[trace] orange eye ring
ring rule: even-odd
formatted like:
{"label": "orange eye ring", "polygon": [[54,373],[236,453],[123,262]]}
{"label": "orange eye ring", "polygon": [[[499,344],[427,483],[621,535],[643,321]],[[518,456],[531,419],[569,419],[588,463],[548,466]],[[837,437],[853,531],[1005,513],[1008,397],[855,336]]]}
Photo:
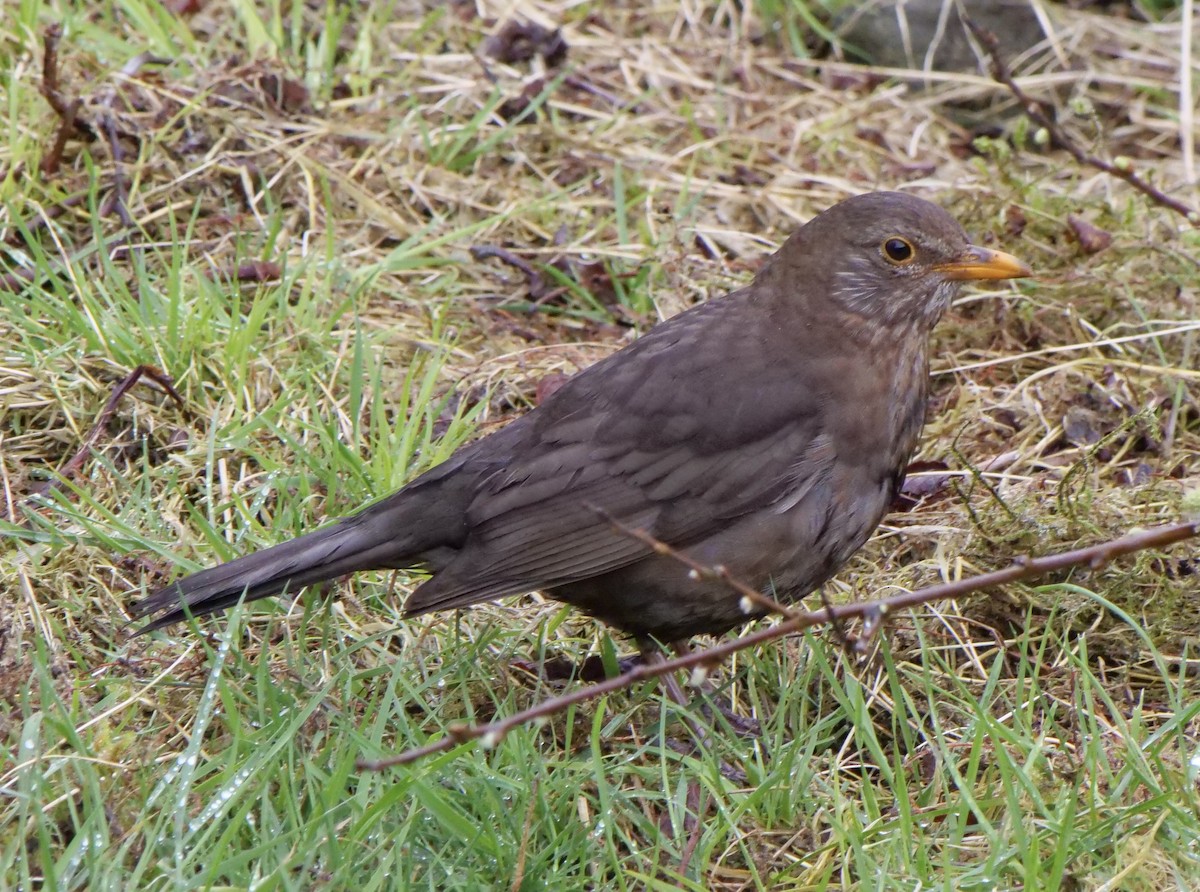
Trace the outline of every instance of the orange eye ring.
{"label": "orange eye ring", "polygon": [[884,241],[881,246],[881,252],[887,261],[895,265],[906,265],[912,262],[915,257],[915,249],[909,241],[899,236],[891,236]]}

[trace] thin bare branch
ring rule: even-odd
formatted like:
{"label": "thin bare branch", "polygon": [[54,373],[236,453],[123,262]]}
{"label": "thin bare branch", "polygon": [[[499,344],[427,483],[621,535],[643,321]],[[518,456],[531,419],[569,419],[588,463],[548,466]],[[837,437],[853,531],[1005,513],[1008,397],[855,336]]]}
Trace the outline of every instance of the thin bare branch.
{"label": "thin bare branch", "polygon": [[40,92],[60,120],[52,143],[40,162],[40,171],[47,176],[57,173],[67,141],[72,135],[94,136],[94,128],[79,116],[83,100],[78,97],[67,99],[62,93],[59,74],[58,45],[62,35],[62,26],[56,23],[46,27],[43,39],[43,60]]}
{"label": "thin bare branch", "polygon": [[140,365],[129,373],[114,389],[80,447],[72,457],[60,467],[53,478],[35,488],[27,499],[36,496],[44,496],[76,475],[86,460],[93,452],[103,432],[115,414],[116,408],[125,394],[135,386],[143,376],[155,381],[181,409],[186,409],[186,404],[174,387],[170,377],[154,366]]}
{"label": "thin bare branch", "polygon": [[989,55],[993,78],[1007,88],[1020,103],[1027,117],[1046,132],[1052,145],[1064,150],[1079,163],[1123,180],[1158,204],[1181,215],[1194,225],[1200,224],[1200,213],[1185,203],[1169,196],[1136,174],[1131,164],[1120,159],[1111,162],[1084,150],[1060,127],[1046,110],[1041,102],[1031,97],[1018,85],[1002,55],[997,38],[989,31],[979,26],[965,15],[964,22]]}
{"label": "thin bare branch", "polygon": [[875,601],[840,605],[814,612],[796,613],[778,624],[685,655],[649,665],[643,664],[612,679],[556,697],[489,724],[453,726],[447,735],[428,744],[381,759],[359,759],[358,769],[375,771],[410,763],[472,740],[482,740],[485,746],[495,746],[512,728],[560,713],[572,705],[625,689],[640,682],[685,669],[718,663],[732,654],[836,618],[864,617],[877,624],[894,611],[1035,577],[1079,565],[1095,571],[1117,557],[1152,548],[1161,548],[1200,535],[1200,522],[1187,522],[1142,530],[1092,546],[1042,557],[1019,557],[1007,568]]}

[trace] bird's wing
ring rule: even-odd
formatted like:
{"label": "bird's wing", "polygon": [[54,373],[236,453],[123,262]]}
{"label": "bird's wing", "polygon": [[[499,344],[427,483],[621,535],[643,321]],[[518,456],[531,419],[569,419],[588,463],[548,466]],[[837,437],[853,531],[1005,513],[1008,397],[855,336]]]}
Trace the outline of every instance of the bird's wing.
{"label": "bird's wing", "polygon": [[[794,504],[834,459],[829,439],[822,431],[823,400],[816,388],[796,384],[806,376],[794,363],[767,361],[764,339],[772,336],[746,326],[723,333],[720,364],[696,353],[683,363],[688,377],[679,379],[680,362],[655,362],[662,353],[705,344],[703,327],[718,327],[724,299],[710,313],[690,314],[686,325],[659,328],[621,354],[621,363],[597,367],[565,384],[527,423],[480,442],[489,446],[493,462],[497,448],[519,458],[494,471],[480,487],[467,513],[469,534],[458,556],[413,594],[405,608],[411,614],[462,606],[509,594],[561,585],[607,572],[644,558],[651,549],[615,524],[643,531],[674,547],[686,547],[751,512]],[[740,364],[731,375],[730,361]]]}

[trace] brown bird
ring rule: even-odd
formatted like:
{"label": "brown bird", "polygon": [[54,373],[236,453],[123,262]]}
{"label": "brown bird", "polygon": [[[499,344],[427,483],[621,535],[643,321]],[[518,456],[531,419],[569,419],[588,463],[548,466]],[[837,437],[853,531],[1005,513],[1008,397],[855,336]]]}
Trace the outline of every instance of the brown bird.
{"label": "brown bird", "polygon": [[462,448],[452,457],[373,506],[308,534],[173,582],[131,607],[134,617],[156,616],[138,634],[176,622],[367,569],[423,568],[433,575],[409,596],[405,615],[414,616],[539,589],[639,638],[668,642],[728,630],[755,616],[720,579],[695,579],[686,566],[617,528],[612,521],[644,532],[705,565],[723,565],[733,575],[784,603],[803,597],[830,577],[870,537],[900,485],[923,423],[928,379],[928,335],[963,281],[1027,276],[1030,269],[1011,255],[970,245],[962,228],[942,208],[906,194],[882,192],[853,197],[816,216],[788,239],[746,288],[692,308],[572,378],[540,406],[499,431]]}

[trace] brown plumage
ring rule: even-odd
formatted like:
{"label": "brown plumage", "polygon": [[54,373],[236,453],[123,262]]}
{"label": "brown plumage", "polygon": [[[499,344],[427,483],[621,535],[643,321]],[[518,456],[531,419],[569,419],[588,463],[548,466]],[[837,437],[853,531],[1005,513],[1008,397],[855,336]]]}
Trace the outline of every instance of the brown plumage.
{"label": "brown plumage", "polygon": [[410,595],[405,613],[417,615],[539,589],[628,632],[665,641],[728,630],[751,618],[721,581],[692,579],[687,568],[614,528],[608,518],[641,530],[707,565],[724,565],[732,574],[784,602],[801,598],[830,577],[871,534],[899,486],[918,440],[926,405],[929,333],[963,280],[1009,278],[1030,273],[1015,257],[969,245],[962,228],[938,206],[901,193],[872,193],[848,199],[814,218],[785,242],[748,287],[682,313],[570,380],[535,410],[488,437],[476,441],[390,496],[358,513],[298,538],[176,581],[131,607],[134,617],[158,616],[138,633],[198,615],[367,569],[426,568],[433,576]]}

